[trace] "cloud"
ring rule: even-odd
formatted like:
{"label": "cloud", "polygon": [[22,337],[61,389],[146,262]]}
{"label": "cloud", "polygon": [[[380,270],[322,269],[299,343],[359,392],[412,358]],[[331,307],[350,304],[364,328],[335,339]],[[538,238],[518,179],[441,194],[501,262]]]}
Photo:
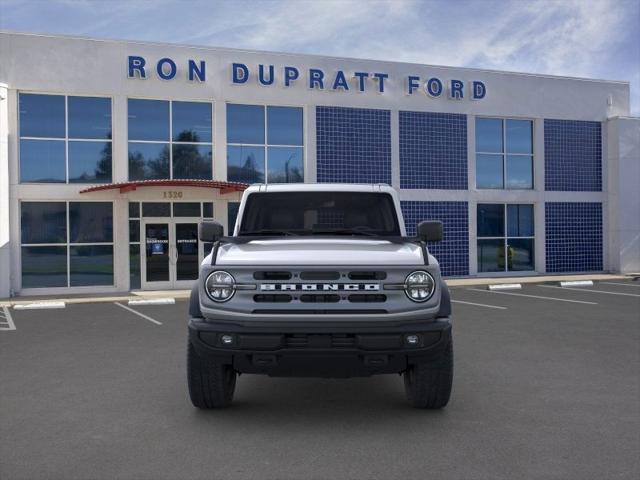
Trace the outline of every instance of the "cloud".
{"label": "cloud", "polygon": [[211,1],[194,0],[177,2],[166,0],[104,1],[31,2],[27,0],[0,0],[0,27],[9,29],[155,41],[364,58],[574,76],[628,80],[632,81],[632,112],[640,114],[640,0],[428,0],[383,0]]}

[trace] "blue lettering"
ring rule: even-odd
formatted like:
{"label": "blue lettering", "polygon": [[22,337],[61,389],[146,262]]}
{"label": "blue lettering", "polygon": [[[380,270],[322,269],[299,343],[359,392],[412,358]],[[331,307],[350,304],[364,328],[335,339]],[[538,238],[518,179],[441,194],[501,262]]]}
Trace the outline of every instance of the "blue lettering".
{"label": "blue lettering", "polygon": [[249,70],[245,64],[237,63],[232,63],[232,82],[236,84],[243,84],[247,82],[249,78]]}
{"label": "blue lettering", "polygon": [[408,95],[412,95],[415,90],[419,88],[419,83],[420,77],[416,76],[408,76],[407,79],[408,83],[407,87],[407,93]]}
{"label": "blue lettering", "polygon": [[337,89],[341,88],[346,91],[349,91],[349,87],[343,71],[339,70],[338,69],[333,85],[333,90],[337,90]]}
{"label": "blue lettering", "polygon": [[473,99],[481,99],[485,97],[486,93],[486,88],[484,83],[480,81],[474,81],[473,84]]}
{"label": "blue lettering", "polygon": [[463,91],[464,83],[459,80],[452,79],[450,82],[449,97],[452,99],[460,99],[464,98]]}
{"label": "blue lettering", "polygon": [[205,72],[205,61],[200,61],[198,66],[195,61],[190,59],[188,62],[188,80],[193,82],[196,77],[199,82],[204,82],[206,77]]}
{"label": "blue lettering", "polygon": [[317,69],[309,69],[309,88],[313,89],[317,84],[319,89],[324,89],[324,71]]}
{"label": "blue lettering", "polygon": [[273,65],[269,65],[269,78],[265,80],[264,69],[264,65],[260,64],[259,67],[259,82],[261,85],[265,85],[265,86],[273,84],[274,80],[274,67]]}
{"label": "blue lettering", "polygon": [[366,80],[368,77],[368,73],[364,72],[354,72],[354,77],[358,78],[358,88],[360,92],[364,92],[366,87]]}
{"label": "blue lettering", "polygon": [[128,78],[135,78],[137,71],[139,78],[144,79],[146,78],[145,66],[146,62],[144,58],[140,56],[128,56]]}
{"label": "blue lettering", "polygon": [[[177,72],[177,67],[174,61],[169,58],[163,58],[158,61],[157,66],[157,73],[160,78],[164,80],[170,80],[174,78]],[[165,65],[169,65],[169,71],[165,73],[165,68],[164,70]]]}
{"label": "blue lettering", "polygon": [[286,87],[290,86],[291,82],[299,78],[299,72],[297,68],[288,66],[284,66],[284,83]]}
{"label": "blue lettering", "polygon": [[442,94],[443,86],[441,81],[437,78],[433,77],[428,80],[425,85],[425,89],[426,93],[432,97],[438,97]]}
{"label": "blue lettering", "polygon": [[388,78],[389,76],[388,74],[382,73],[375,73],[374,72],[373,77],[377,79],[379,83],[379,93],[384,93],[384,80]]}

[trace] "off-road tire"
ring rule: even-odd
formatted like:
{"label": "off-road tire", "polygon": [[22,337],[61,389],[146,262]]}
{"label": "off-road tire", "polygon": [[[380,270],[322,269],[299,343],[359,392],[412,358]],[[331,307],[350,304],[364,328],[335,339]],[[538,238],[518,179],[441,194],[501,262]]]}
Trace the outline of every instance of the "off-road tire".
{"label": "off-road tire", "polygon": [[230,365],[226,365],[215,362],[207,361],[198,355],[192,343],[188,342],[188,348],[187,359],[188,387],[191,401],[195,407],[203,409],[220,408],[229,406],[233,398],[236,382],[237,374]]}
{"label": "off-road tire", "polygon": [[450,341],[445,348],[437,357],[417,363],[409,367],[404,373],[404,382],[406,395],[409,402],[416,408],[433,409],[437,409],[445,407],[449,400],[451,392],[453,376],[453,351],[452,342]]}

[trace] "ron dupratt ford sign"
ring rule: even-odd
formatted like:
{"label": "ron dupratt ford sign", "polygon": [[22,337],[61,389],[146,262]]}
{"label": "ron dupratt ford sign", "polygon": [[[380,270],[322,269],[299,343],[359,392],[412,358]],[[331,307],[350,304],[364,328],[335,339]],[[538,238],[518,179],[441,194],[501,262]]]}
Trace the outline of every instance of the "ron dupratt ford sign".
{"label": "ron dupratt ford sign", "polygon": [[[348,92],[352,91],[361,92],[373,91],[379,93],[384,93],[389,74],[382,72],[371,72],[338,70],[330,72],[317,68],[301,69],[295,66],[264,64],[250,65],[232,62],[229,67],[229,78],[232,83],[238,85],[245,85],[251,82],[267,87],[277,85],[287,88],[300,83],[311,89]],[[458,79],[446,79],[433,76],[425,78],[415,75],[407,75],[402,79],[406,95],[413,95],[420,92],[432,98],[445,97],[455,100],[469,99],[476,100],[484,99],[487,92],[485,84],[480,81],[465,82]],[[164,80],[183,78],[193,82],[206,82],[207,77],[206,60],[188,60],[187,65],[178,65],[173,59],[166,57],[150,63],[143,56],[128,56],[128,78],[145,79],[152,75]]]}

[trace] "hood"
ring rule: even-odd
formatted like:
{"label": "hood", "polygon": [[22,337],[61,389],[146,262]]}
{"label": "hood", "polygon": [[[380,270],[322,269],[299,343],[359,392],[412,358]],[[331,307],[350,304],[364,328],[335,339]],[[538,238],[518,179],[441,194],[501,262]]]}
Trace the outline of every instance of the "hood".
{"label": "hood", "polygon": [[[422,251],[419,245],[412,243],[393,243],[387,240],[373,239],[324,239],[303,238],[299,239],[255,240],[241,244],[224,244],[219,247],[216,265],[270,265],[274,266],[307,265],[417,265],[424,263]],[[209,257],[204,261],[211,261]]]}

